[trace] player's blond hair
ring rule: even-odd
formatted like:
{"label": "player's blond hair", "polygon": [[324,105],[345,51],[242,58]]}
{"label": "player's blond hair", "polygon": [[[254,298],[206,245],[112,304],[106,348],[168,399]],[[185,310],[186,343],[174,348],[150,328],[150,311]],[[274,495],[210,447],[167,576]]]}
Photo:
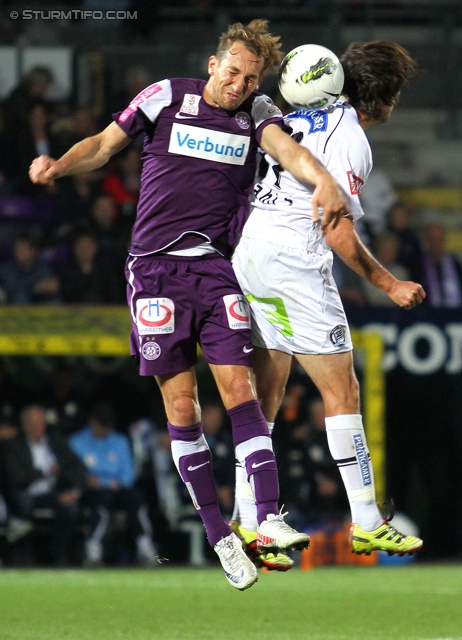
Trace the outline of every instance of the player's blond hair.
{"label": "player's blond hair", "polygon": [[267,31],[268,27],[268,21],[263,19],[255,19],[245,26],[239,22],[230,25],[227,31],[222,34],[217,49],[216,56],[220,62],[222,61],[231,47],[235,42],[243,42],[246,48],[264,62],[263,72],[268,70],[276,72],[283,57],[283,53],[280,50],[281,45],[280,40],[280,36],[274,36]]}

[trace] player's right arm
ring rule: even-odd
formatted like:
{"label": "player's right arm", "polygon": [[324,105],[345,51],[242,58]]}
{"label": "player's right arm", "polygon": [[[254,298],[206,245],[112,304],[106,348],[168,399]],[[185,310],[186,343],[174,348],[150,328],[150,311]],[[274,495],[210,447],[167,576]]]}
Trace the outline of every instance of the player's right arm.
{"label": "player's right arm", "polygon": [[131,140],[117,124],[113,122],[99,134],[84,139],[76,144],[58,160],[43,155],[33,160],[29,170],[29,177],[33,183],[42,184],[48,184],[61,177],[81,173],[89,172],[106,164],[111,157],[128,145]]}
{"label": "player's right arm", "polygon": [[261,148],[279,163],[283,168],[291,173],[299,182],[313,184],[315,187],[311,201],[313,221],[319,221],[318,207],[323,207],[322,227],[325,229],[332,222],[334,227],[338,222],[338,220],[349,212],[349,206],[344,194],[335,180],[319,161],[311,154],[309,150],[298,144],[276,124],[269,124],[263,131],[261,139]]}
{"label": "player's right arm", "polygon": [[410,309],[421,303],[426,296],[424,289],[420,284],[410,281],[401,281],[396,278],[382,265],[378,262],[363,243],[355,230],[353,221],[348,217],[340,220],[336,227],[331,226],[327,229],[326,238],[328,244],[335,253],[352,269],[385,293],[395,304],[406,309]]}

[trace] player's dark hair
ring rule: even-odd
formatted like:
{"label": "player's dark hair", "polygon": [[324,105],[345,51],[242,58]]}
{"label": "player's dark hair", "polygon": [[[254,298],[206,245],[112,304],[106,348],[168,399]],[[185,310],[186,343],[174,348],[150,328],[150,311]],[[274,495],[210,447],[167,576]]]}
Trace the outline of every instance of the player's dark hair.
{"label": "player's dark hair", "polygon": [[246,26],[239,22],[230,25],[227,31],[222,34],[219,43],[216,55],[219,61],[223,60],[232,45],[236,42],[243,42],[246,48],[253,53],[264,62],[264,66],[263,71],[269,70],[276,71],[283,57],[283,53],[280,50],[281,44],[279,41],[281,36],[274,36],[267,32],[268,25],[268,21],[261,19],[255,19]]}
{"label": "player's dark hair", "polygon": [[417,65],[406,50],[397,43],[390,41],[373,41],[369,42],[356,42],[351,44],[340,59],[344,70],[345,78],[342,93],[354,107],[372,119],[379,119],[383,106],[391,106],[397,103],[402,86],[407,83],[417,69]]}

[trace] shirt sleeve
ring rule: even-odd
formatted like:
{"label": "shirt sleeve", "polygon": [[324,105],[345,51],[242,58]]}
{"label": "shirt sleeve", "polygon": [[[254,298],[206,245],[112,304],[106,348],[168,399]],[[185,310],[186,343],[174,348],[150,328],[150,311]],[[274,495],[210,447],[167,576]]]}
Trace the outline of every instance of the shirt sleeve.
{"label": "shirt sleeve", "polygon": [[113,119],[130,138],[135,138],[146,129],[147,121],[154,123],[163,109],[171,104],[172,98],[172,90],[170,80],[163,80],[146,88],[135,97],[124,111],[113,114]]}
{"label": "shirt sleeve", "polygon": [[256,138],[259,145],[261,144],[261,138],[264,128],[269,124],[276,124],[282,128],[284,124],[283,116],[280,110],[267,95],[261,94],[256,97],[252,105],[251,117],[255,125],[256,134]]}

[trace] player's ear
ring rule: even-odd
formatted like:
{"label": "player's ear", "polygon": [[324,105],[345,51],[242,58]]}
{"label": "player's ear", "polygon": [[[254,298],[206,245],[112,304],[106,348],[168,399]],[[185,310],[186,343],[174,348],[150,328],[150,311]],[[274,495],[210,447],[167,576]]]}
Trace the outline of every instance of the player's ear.
{"label": "player's ear", "polygon": [[209,75],[213,75],[218,65],[218,59],[215,55],[211,55],[209,59],[208,66],[208,73]]}

